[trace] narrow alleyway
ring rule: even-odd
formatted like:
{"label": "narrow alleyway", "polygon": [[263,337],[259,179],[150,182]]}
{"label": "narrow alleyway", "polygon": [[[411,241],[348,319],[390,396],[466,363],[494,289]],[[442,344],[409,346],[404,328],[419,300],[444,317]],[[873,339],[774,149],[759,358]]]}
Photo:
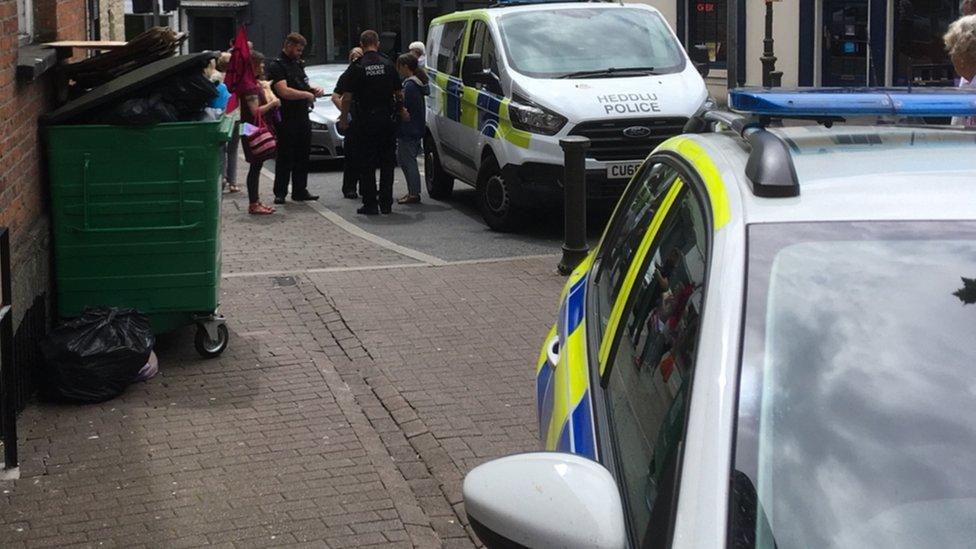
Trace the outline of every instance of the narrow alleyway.
{"label": "narrow alleyway", "polygon": [[532,375],[539,344],[552,319],[562,279],[554,274],[555,257],[436,264],[347,232],[325,217],[323,208],[289,202],[271,217],[247,216],[245,196],[225,197],[223,212],[223,307],[231,332],[230,347],[219,360],[200,360],[193,349],[191,329],[159,338],[160,376],[132,387],[120,398],[100,405],[78,407],[33,403],[20,418],[22,478],[0,484],[0,544],[4,547],[82,546],[103,547],[281,546],[295,544],[337,547],[383,546],[470,547],[473,537],[465,525],[460,489],[464,473],[487,458],[537,448]]}

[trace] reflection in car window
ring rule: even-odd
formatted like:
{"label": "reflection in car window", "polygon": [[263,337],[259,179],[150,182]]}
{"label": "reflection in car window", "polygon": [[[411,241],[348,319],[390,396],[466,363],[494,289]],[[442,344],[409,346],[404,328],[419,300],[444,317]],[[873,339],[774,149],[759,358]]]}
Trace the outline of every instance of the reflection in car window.
{"label": "reflection in car window", "polygon": [[623,318],[621,339],[613,359],[607,391],[611,426],[632,535],[639,545],[666,546],[676,478],[678,446],[683,437],[690,382],[694,368],[704,290],[706,258],[706,224],[698,199],[686,188],[675,203],[660,230],[659,242],[653,250],[653,258],[634,287],[636,298]]}
{"label": "reflection in car window", "polygon": [[490,70],[493,75],[497,78],[500,76],[498,65],[497,52],[494,43],[494,41],[490,33],[486,33],[482,50],[483,64],[486,69]]}
{"label": "reflection in car window", "polygon": [[[482,58],[483,68],[489,70],[494,78],[490,80],[487,85],[488,91],[497,95],[503,94],[500,84],[499,77],[499,73],[495,48],[490,32],[486,24],[480,21],[474,22],[469,43],[469,52],[472,53],[480,54]],[[479,84],[479,89],[486,87]]]}
{"label": "reflection in car window", "polygon": [[463,44],[463,40],[466,23],[463,21],[456,21],[445,24],[442,33],[437,55],[437,71],[456,76],[459,75],[461,49]]}
{"label": "reflection in car window", "polygon": [[483,21],[474,21],[471,28],[467,53],[480,53],[485,34],[487,27]]}
{"label": "reflection in car window", "polygon": [[499,18],[499,26],[509,63],[518,73],[537,78],[554,78],[581,71],[600,71],[608,69],[652,68],[659,73],[674,73],[684,68],[684,57],[679,45],[660,16],[650,11],[634,8],[584,8],[513,13]]}
{"label": "reflection in car window", "polygon": [[888,549],[924,547],[974,547],[976,536],[976,340],[976,223],[887,223],[756,224],[749,229],[749,274],[730,513],[730,547],[793,548],[881,547]]}
{"label": "reflection in car window", "polygon": [[426,45],[427,53],[425,61],[428,68],[437,69],[437,63],[439,59],[441,37],[444,27],[442,24],[437,26],[432,26],[429,33],[428,40]]}
{"label": "reflection in car window", "polygon": [[625,199],[615,221],[618,225],[603,245],[604,255],[599,268],[597,288],[598,312],[600,320],[600,334],[606,329],[610,313],[626,274],[642,241],[654,215],[659,208],[668,189],[677,176],[677,172],[672,168],[663,164],[656,164],[645,169],[634,183],[634,189]]}

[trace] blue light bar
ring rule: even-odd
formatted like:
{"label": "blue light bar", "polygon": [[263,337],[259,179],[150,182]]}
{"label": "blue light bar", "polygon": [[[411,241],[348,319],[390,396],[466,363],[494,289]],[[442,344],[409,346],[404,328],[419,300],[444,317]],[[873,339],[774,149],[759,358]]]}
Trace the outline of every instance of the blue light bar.
{"label": "blue light bar", "polygon": [[929,116],[933,117],[966,116],[976,115],[976,90],[951,88],[825,88],[772,89],[759,88],[740,88],[729,91],[729,108],[738,112],[776,117],[834,117],[890,115],[916,117]]}

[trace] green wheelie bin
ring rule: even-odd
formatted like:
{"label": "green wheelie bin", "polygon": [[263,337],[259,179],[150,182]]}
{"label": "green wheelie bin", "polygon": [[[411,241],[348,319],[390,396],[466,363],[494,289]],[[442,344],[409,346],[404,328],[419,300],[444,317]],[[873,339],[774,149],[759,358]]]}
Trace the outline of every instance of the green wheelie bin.
{"label": "green wheelie bin", "polygon": [[50,125],[45,127],[51,192],[57,308],[61,317],[78,317],[85,307],[102,305],[135,308],[149,316],[158,334],[196,323],[196,350],[205,357],[216,357],[227,348],[228,330],[218,310],[221,273],[220,205],[223,146],[230,138],[234,122],[224,117],[218,121],[164,123],[143,127],[100,125]]}

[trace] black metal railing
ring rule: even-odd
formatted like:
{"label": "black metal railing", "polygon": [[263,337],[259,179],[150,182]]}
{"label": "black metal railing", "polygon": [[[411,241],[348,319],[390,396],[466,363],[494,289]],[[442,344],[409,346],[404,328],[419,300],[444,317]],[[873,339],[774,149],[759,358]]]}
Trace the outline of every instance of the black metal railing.
{"label": "black metal railing", "polygon": [[9,230],[3,227],[0,231],[0,425],[4,448],[4,469],[12,469],[18,467],[16,419],[18,410],[17,394],[18,376],[14,366],[14,347],[12,301],[11,259]]}
{"label": "black metal railing", "polygon": [[18,413],[24,410],[28,402],[35,393],[41,380],[38,378],[43,359],[40,350],[40,343],[48,332],[48,295],[45,293],[35,298],[34,302],[26,312],[22,314],[13,338],[13,345],[14,353],[13,366],[16,373],[16,384],[14,388],[14,399]]}

